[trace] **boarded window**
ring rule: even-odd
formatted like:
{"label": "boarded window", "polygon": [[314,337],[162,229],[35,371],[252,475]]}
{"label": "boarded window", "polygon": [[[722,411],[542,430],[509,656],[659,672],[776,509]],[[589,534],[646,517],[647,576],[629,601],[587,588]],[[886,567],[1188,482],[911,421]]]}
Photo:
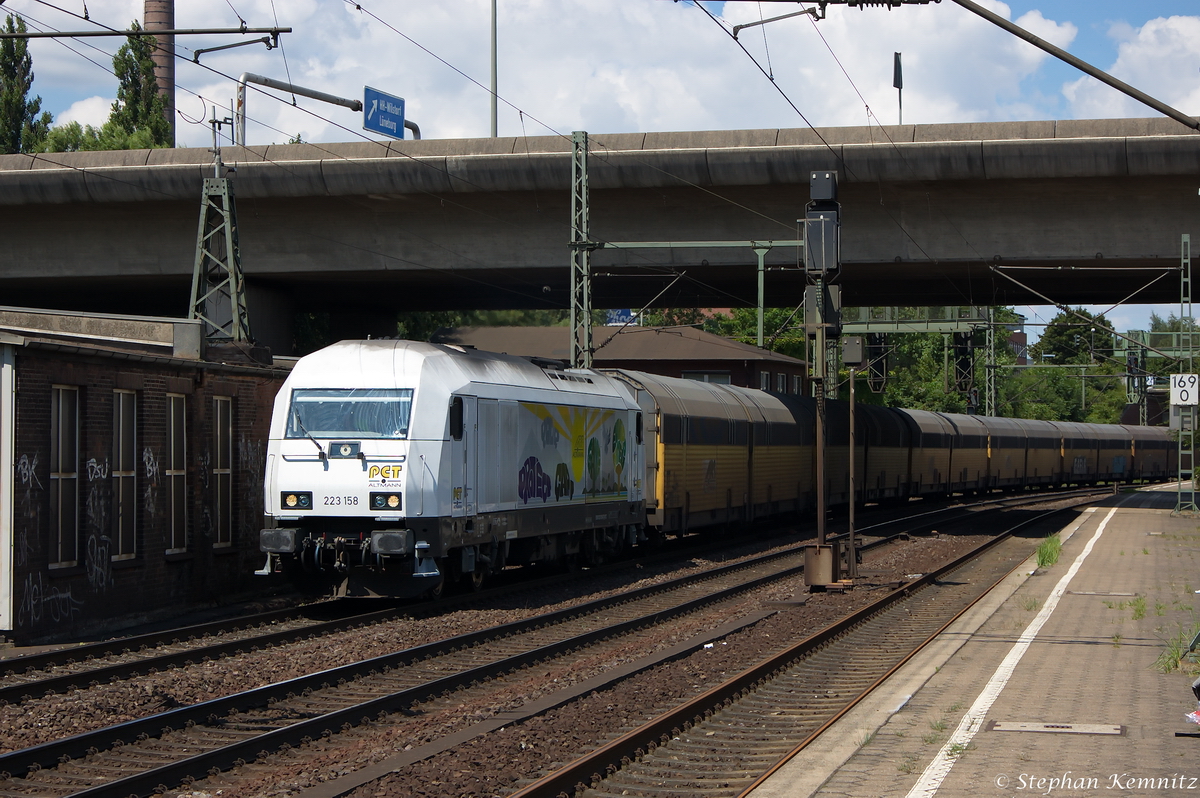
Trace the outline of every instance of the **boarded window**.
{"label": "boarded window", "polygon": [[50,497],[51,567],[70,567],[79,563],[79,473],[79,420],[78,416],[79,389],[72,386],[53,386],[51,398]]}
{"label": "boarded window", "polygon": [[111,559],[116,560],[133,559],[136,555],[136,520],[137,510],[136,487],[136,417],[137,395],[134,391],[116,390],[113,396],[113,455],[111,476],[112,480],[113,517]]}
{"label": "boarded window", "polygon": [[187,551],[186,472],[186,396],[168,393],[167,398],[167,437],[165,478],[170,524],[168,532],[168,554],[181,553]]}
{"label": "boarded window", "polygon": [[213,480],[213,504],[215,541],[214,547],[227,547],[232,545],[233,514],[232,509],[232,441],[233,435],[232,402],[231,397],[215,396],[213,412],[214,430],[214,450],[212,476]]}

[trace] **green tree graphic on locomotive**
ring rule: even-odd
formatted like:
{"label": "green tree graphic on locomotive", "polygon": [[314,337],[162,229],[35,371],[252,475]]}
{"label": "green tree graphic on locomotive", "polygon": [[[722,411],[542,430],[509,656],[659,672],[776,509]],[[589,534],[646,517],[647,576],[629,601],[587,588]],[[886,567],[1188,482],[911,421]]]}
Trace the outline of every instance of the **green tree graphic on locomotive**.
{"label": "green tree graphic on locomotive", "polygon": [[601,465],[601,453],[599,440],[594,437],[589,439],[587,447],[586,464],[588,475],[593,487],[593,493],[601,491],[599,480]]}

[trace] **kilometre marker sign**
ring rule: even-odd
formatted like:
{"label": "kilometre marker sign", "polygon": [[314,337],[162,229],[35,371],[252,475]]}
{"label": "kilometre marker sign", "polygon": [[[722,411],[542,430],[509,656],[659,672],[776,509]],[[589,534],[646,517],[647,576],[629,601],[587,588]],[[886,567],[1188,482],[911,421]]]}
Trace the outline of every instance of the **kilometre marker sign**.
{"label": "kilometre marker sign", "polygon": [[1200,404],[1200,378],[1195,374],[1172,374],[1170,386],[1170,405],[1193,406]]}

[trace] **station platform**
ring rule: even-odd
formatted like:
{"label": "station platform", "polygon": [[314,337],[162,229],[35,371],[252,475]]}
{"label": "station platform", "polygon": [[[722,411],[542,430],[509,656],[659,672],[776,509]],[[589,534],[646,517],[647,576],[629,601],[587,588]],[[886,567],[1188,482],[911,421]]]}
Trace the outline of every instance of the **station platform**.
{"label": "station platform", "polygon": [[1060,533],[1063,549],[1057,564],[1040,570],[1032,557],[868,697],[752,792],[752,798],[989,796],[1200,795],[1200,736],[1175,736],[1200,733],[1184,716],[1198,707],[1190,686],[1196,675],[1178,670],[1165,675],[1154,665],[1173,639],[1187,648],[1200,622],[1200,517],[1171,516],[1176,503],[1175,485],[1124,492],[1085,508]]}

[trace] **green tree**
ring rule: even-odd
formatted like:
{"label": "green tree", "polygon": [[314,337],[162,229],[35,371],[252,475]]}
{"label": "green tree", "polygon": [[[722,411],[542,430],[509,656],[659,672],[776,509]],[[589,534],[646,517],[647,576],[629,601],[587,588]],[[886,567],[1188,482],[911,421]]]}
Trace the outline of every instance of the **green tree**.
{"label": "green tree", "polygon": [[1111,326],[1103,314],[1092,314],[1081,308],[1057,314],[1045,329],[1040,340],[1029,349],[1035,363],[1032,368],[1018,372],[1006,380],[1001,387],[1001,407],[1005,416],[1094,423],[1118,423],[1126,402],[1124,379],[1125,364],[1113,358],[1113,335],[1108,330]]}
{"label": "green tree", "polygon": [[[74,122],[49,129],[37,147],[38,152],[59,152],[161,148],[172,146],[170,127],[165,111],[165,99],[159,94],[151,55],[156,44],[152,36],[130,36],[113,58],[114,72],[118,78],[117,98],[111,109],[109,119],[99,128]],[[136,20],[131,25],[131,30],[142,30]]]}
{"label": "green tree", "polygon": [[1200,326],[1198,326],[1194,318],[1177,316],[1174,312],[1169,313],[1168,318],[1164,319],[1155,312],[1152,312],[1150,318],[1150,332],[1191,332],[1200,331]]}
{"label": "green tree", "polygon": [[[35,151],[46,135],[52,122],[52,116],[47,112],[41,112],[41,96],[29,100],[28,95],[33,83],[32,59],[28,52],[28,40],[19,38],[0,39],[0,152],[9,154]],[[27,29],[23,18],[9,14],[2,29],[7,33],[25,33]]]}
{"label": "green tree", "polygon": [[[803,312],[794,308],[764,308],[764,347],[771,351],[804,360],[808,359],[807,343],[803,328]],[[750,344],[757,344],[757,308],[733,308],[730,315],[716,314],[709,317],[704,323],[703,330]]]}
{"label": "green tree", "polygon": [[1018,370],[998,383],[998,401],[1001,415],[1005,417],[1060,421],[1075,420],[1079,406],[1079,377],[1058,369],[1039,369],[1035,368]]}
{"label": "green tree", "polygon": [[[1173,349],[1182,345],[1180,337],[1169,333],[1189,332],[1194,333],[1200,332],[1200,327],[1194,318],[1177,316],[1173,311],[1166,319],[1152,312],[1150,318],[1149,345],[1157,349]],[[1173,373],[1181,373],[1187,370],[1186,363],[1173,358],[1157,356],[1152,352],[1147,352],[1144,366],[1155,378],[1156,385],[1161,386],[1169,385],[1169,375]]]}
{"label": "green tree", "polygon": [[883,398],[883,404],[894,407],[956,413],[965,413],[967,406],[966,396],[956,391],[947,390],[946,380],[945,341],[940,333],[914,333],[910,334],[895,334],[888,336],[889,349],[889,375]]}
{"label": "green tree", "polygon": [[77,122],[72,122],[51,128],[37,149],[42,152],[63,152],[134,149],[148,149],[163,146],[155,143],[152,132],[144,127],[129,134],[110,121],[99,128],[88,125],[84,126]]}
{"label": "green tree", "polygon": [[1036,359],[1051,361],[1056,364],[1083,364],[1111,356],[1112,348],[1111,334],[1106,331],[1112,327],[1103,314],[1094,315],[1080,307],[1070,312],[1061,312],[1054,317],[1045,329],[1040,339],[1031,349]]}
{"label": "green tree", "polygon": [[425,342],[441,328],[473,326],[558,326],[567,323],[567,310],[548,310],[413,311],[398,313],[397,318],[397,337]]}
{"label": "green tree", "polygon": [[693,308],[674,309],[670,308],[660,309],[643,309],[639,315],[638,323],[642,326],[658,327],[703,325],[712,314],[711,309]]}
{"label": "green tree", "polygon": [[[151,36],[130,36],[113,58],[114,72],[118,79],[117,97],[112,107],[109,122],[132,137],[139,129],[148,131],[155,147],[165,147],[171,144],[170,124],[166,116],[165,98],[159,93],[152,57],[155,47],[155,39]],[[139,24],[135,19],[129,28],[134,31],[142,30]]]}

